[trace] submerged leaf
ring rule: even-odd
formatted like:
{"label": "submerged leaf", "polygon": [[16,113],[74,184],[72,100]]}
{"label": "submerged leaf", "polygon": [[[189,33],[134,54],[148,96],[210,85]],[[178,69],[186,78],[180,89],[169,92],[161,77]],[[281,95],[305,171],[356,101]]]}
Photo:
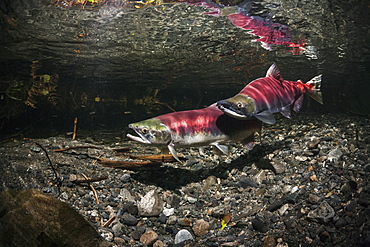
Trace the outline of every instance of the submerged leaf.
{"label": "submerged leaf", "polygon": [[225,230],[223,229],[227,226],[231,219],[231,215],[230,213],[226,213],[223,218],[221,222],[221,226],[220,230]]}

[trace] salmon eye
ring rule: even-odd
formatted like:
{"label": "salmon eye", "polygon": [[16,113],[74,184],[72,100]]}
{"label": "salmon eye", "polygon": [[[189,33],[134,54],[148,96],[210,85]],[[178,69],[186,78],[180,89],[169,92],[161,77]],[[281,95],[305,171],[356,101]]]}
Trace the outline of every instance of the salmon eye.
{"label": "salmon eye", "polygon": [[141,132],[144,134],[147,134],[149,132],[148,128],[142,128]]}
{"label": "salmon eye", "polygon": [[239,101],[236,105],[238,109],[241,109],[243,106],[244,105],[240,102]]}

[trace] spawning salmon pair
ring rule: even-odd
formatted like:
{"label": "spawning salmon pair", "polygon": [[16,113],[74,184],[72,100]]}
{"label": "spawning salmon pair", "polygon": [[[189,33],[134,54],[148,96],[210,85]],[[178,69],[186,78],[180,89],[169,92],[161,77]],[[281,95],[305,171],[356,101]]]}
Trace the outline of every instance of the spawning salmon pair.
{"label": "spawning salmon pair", "polygon": [[299,111],[302,105],[304,94],[307,94],[318,102],[322,104],[322,95],[320,91],[321,81],[321,75],[315,77],[305,84],[301,81],[288,81],[283,79],[277,66],[274,63],[268,70],[265,77],[254,80],[246,86],[236,95],[230,98],[220,101],[202,109],[191,110],[169,113],[135,123],[130,124],[129,127],[135,131],[137,136],[127,134],[127,137],[138,142],[155,146],[159,148],[163,151],[168,149],[171,154],[179,161],[175,148],[196,147],[206,146],[210,145],[215,147],[223,153],[228,155],[228,148],[226,144],[232,142],[242,142],[247,149],[252,149],[254,145],[254,132],[261,132],[262,122],[273,124],[276,122],[273,114],[279,112],[287,118],[291,118],[291,106],[295,112]]}

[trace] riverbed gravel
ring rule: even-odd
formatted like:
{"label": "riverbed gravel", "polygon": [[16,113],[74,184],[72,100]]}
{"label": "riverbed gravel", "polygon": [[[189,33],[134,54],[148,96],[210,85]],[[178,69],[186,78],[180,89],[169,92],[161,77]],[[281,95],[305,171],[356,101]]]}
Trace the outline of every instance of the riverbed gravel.
{"label": "riverbed gravel", "polygon": [[[52,195],[71,206],[91,223],[101,235],[114,246],[318,246],[370,246],[370,186],[369,182],[370,164],[369,156],[370,136],[370,118],[337,114],[318,115],[299,113],[291,119],[279,118],[276,125],[264,125],[261,135],[257,136],[256,146],[250,151],[245,150],[241,144],[230,144],[230,156],[220,155],[211,148],[206,148],[202,156],[196,148],[178,150],[183,157],[182,165],[178,162],[158,163],[134,169],[122,169],[107,167],[97,162],[97,158],[131,162],[129,155],[160,154],[158,149],[138,144],[125,138],[125,130],[95,132],[95,139],[87,133],[79,132],[75,141],[65,134],[45,138],[31,139],[24,136],[3,141],[0,150],[1,157],[0,166],[1,190],[14,189],[19,190],[33,188]],[[52,169],[43,148],[47,151],[56,173]],[[89,183],[80,183],[87,178],[99,180]],[[70,147],[64,151],[53,151]]]}

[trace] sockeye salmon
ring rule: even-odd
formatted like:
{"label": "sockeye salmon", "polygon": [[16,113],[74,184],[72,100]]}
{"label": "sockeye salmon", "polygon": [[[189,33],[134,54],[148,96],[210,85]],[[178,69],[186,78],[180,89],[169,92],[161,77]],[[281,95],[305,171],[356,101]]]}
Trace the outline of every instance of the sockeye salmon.
{"label": "sockeye salmon", "polygon": [[251,82],[246,86],[235,96],[227,99],[218,101],[217,104],[220,110],[235,118],[246,119],[253,116],[262,121],[269,124],[274,124],[276,121],[272,113],[280,112],[284,117],[291,118],[291,108],[292,104],[295,112],[300,111],[305,93],[321,104],[323,104],[321,90],[320,92],[321,80],[321,75],[316,76],[308,82],[304,84],[301,80],[295,81],[288,81],[283,79],[277,66],[274,63],[268,70],[266,76],[255,80]]}
{"label": "sockeye salmon", "polygon": [[172,155],[180,162],[176,152],[175,148],[198,147],[211,145],[215,147],[223,153],[228,154],[228,148],[225,144],[231,142],[237,142],[242,141],[246,148],[252,149],[254,145],[254,132],[261,132],[262,124],[258,119],[246,120],[241,120],[233,118],[225,114],[214,104],[212,105],[206,108],[169,113],[135,123],[129,124],[129,128],[133,129],[138,136],[127,134],[127,137],[138,142],[155,146],[163,150],[167,148]]}

